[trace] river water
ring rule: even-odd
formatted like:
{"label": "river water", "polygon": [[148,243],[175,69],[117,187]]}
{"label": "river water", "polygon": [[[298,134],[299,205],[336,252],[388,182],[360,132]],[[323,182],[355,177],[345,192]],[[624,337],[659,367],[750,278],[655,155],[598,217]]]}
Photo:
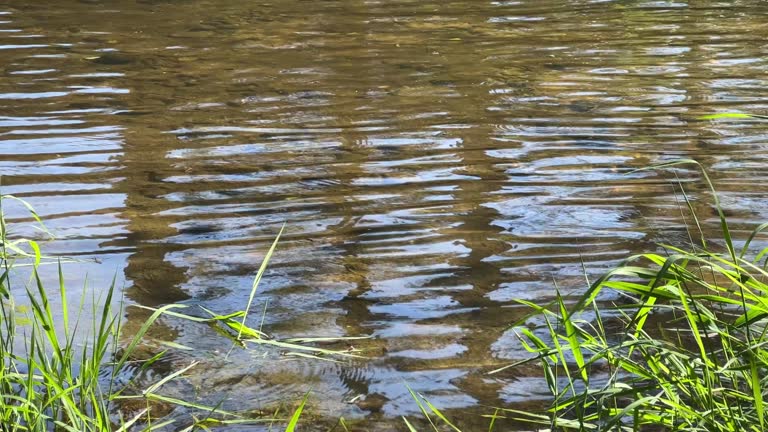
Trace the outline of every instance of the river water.
{"label": "river water", "polygon": [[[683,244],[689,240],[674,174],[631,170],[674,158],[696,158],[710,171],[738,237],[768,218],[765,124],[754,121],[701,121],[697,116],[724,111],[764,113],[768,107],[767,4],[760,0],[619,1],[556,0],[484,1],[391,0],[266,1],[198,0],[32,1],[11,0],[0,4],[0,167],[2,190],[30,200],[59,238],[44,250],[84,260],[63,269],[74,286],[105,287],[115,274],[129,304],[156,306],[177,302],[225,313],[244,308],[255,272],[283,222],[286,229],[256,296],[252,324],[278,336],[372,336],[356,345],[369,360],[337,364],[311,360],[283,361],[260,349],[223,356],[230,343],[208,327],[167,320],[156,325],[150,340],[169,340],[194,348],[191,353],[169,353],[171,367],[201,361],[175,391],[236,410],[272,409],[277,403],[298,400],[311,387],[310,418],[335,420],[340,414],[363,430],[396,430],[400,415],[418,415],[405,383],[451,414],[465,430],[485,430],[490,406],[537,407],[547,400],[547,388],[535,367],[489,376],[485,372],[525,356],[508,326],[528,313],[514,299],[548,302],[559,289],[576,295],[593,278],[633,252],[656,250],[658,242]],[[694,168],[678,172],[706,231],[717,228],[711,201]],[[125,328],[133,332],[148,313],[128,306]]]}

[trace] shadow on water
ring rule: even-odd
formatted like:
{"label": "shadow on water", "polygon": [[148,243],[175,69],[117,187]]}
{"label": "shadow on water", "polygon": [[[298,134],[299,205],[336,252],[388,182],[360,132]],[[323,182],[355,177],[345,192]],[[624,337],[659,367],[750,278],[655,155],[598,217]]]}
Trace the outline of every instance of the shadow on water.
{"label": "shadow on water", "polygon": [[[373,338],[358,345],[371,359],[352,365],[277,360],[280,353],[237,353],[224,358],[228,345],[209,329],[165,319],[152,334],[153,340],[169,340],[195,347],[195,354],[171,356],[170,362],[202,361],[186,385],[213,390],[200,398],[234,409],[254,409],[297,398],[312,385],[316,413],[357,419],[381,430],[416,412],[404,382],[442,408],[484,413],[493,405],[537,406],[548,394],[536,370],[519,370],[492,379],[483,372],[525,355],[506,327],[526,313],[513,299],[552,300],[555,280],[564,292],[578,292],[593,277],[631,253],[653,249],[658,241],[675,243],[688,239],[670,177],[629,171],[672,157],[693,157],[708,166],[738,233],[767,218],[766,191],[754,186],[765,180],[765,127],[758,123],[701,122],[695,116],[718,110],[763,112],[766,65],[761,17],[768,7],[760,1],[717,2],[533,1],[444,2],[335,0],[322,2],[130,1],[48,1],[0,7],[0,167],[4,190],[30,199],[60,238],[50,252],[100,260],[69,269],[74,282],[106,283],[116,269],[130,302],[151,306],[180,302],[225,312],[242,308],[260,260],[284,221],[288,228],[256,298],[254,323],[279,336],[368,335]],[[705,192],[693,171],[679,173],[707,230],[717,228]],[[125,328],[134,329],[147,314],[129,306]],[[486,420],[464,415],[458,421],[470,431]]]}

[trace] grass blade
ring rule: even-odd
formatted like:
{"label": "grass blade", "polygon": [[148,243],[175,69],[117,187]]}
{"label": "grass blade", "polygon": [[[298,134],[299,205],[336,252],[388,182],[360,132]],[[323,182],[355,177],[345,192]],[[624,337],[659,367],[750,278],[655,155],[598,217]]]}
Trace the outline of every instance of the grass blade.
{"label": "grass blade", "polygon": [[279,240],[286,226],[284,223],[264,258],[255,278],[254,279],[249,297],[238,334],[238,339],[241,339],[243,329],[247,328],[246,323],[247,317],[249,312],[256,292],[261,279],[276,248]]}
{"label": "grass blade", "polygon": [[286,428],[285,432],[294,432],[300,418],[309,396],[310,392],[309,390],[303,398],[301,403],[296,409],[293,414]]}

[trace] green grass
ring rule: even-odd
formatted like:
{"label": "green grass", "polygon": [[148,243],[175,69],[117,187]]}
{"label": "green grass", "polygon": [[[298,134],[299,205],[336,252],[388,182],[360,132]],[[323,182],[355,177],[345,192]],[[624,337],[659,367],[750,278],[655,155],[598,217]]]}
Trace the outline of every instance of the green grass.
{"label": "green grass", "polygon": [[[753,243],[768,227],[768,223],[756,227],[738,250],[711,180],[702,168],[703,179],[711,191],[722,235],[715,241],[702,233],[686,247],[661,245],[663,250],[634,255],[590,285],[578,299],[558,294],[553,302],[545,305],[519,301],[533,310],[530,316],[512,326],[530,357],[489,373],[500,374],[526,363],[538,363],[553,397],[548,411],[539,414],[499,406],[489,416],[489,431],[503,418],[527,422],[547,430],[620,431],[662,430],[679,431],[766,431],[765,415],[768,386],[768,248],[754,250]],[[162,386],[192,371],[196,362],[180,368],[140,390],[116,380],[116,375],[132,358],[155,320],[169,318],[212,327],[232,342],[232,349],[275,348],[290,356],[340,362],[361,356],[357,351],[324,349],[315,345],[338,338],[273,339],[264,329],[249,327],[247,321],[254,295],[279,239],[275,239],[255,277],[246,310],[223,313],[173,304],[157,308],[128,342],[120,341],[120,311],[111,309],[117,292],[114,283],[105,290],[103,299],[89,311],[68,306],[61,261],[42,254],[40,242],[11,235],[2,210],[7,201],[22,205],[30,214],[29,220],[45,237],[51,234],[31,207],[10,195],[0,196],[0,431],[107,431],[156,430],[173,424],[174,430],[204,430],[233,424],[282,422],[295,431],[308,406],[308,392],[289,419],[255,418],[163,395]],[[460,429],[423,395],[410,391],[428,427],[435,431]],[[192,413],[188,419],[153,417],[152,404],[182,407]],[[59,282],[53,293],[45,288],[39,273],[45,269],[54,270]],[[623,300],[612,305],[598,301],[599,294],[610,289]],[[129,401],[146,407],[125,418],[120,407]],[[655,167],[669,168],[697,162],[685,159]],[[30,279],[22,282],[17,274],[26,267],[32,271]],[[163,354],[144,360],[141,369],[149,368]],[[30,309],[24,313],[14,296],[20,296]],[[404,428],[417,430],[412,421],[404,418]],[[698,230],[702,226],[686,198]],[[88,333],[85,343],[74,335]],[[53,311],[55,301],[61,309]]]}
{"label": "green grass", "polygon": [[[156,309],[127,342],[120,337],[122,308],[113,309],[118,291],[113,281],[89,310],[84,310],[85,293],[78,307],[73,309],[67,302],[69,297],[64,280],[62,259],[42,255],[40,241],[13,236],[3,206],[12,203],[28,211],[28,220],[46,241],[54,238],[32,207],[24,201],[13,196],[0,194],[0,431],[86,431],[150,431],[170,427],[179,431],[208,430],[221,426],[261,423],[286,423],[288,430],[295,430],[307,400],[307,395],[291,418],[255,417],[223,410],[220,405],[210,406],[163,395],[164,385],[189,373],[198,364],[193,362],[172,372],[141,389],[136,388],[136,375],[127,383],[117,377],[129,361],[141,371],[149,369],[164,353],[142,360],[136,360],[144,335],[159,318],[181,318],[202,325],[212,326],[232,342],[232,349],[246,349],[253,345],[277,348],[287,356],[337,361],[361,356],[354,350],[332,350],[316,347],[317,343],[349,338],[309,338],[280,340],[272,338],[262,330],[249,327],[246,322],[259,282],[276,247],[279,235],[268,252],[255,278],[246,310],[220,314],[201,308],[206,318],[177,312],[190,306],[171,304]],[[156,416],[152,409],[157,406],[182,409],[189,413],[185,418]],[[59,281],[54,290],[43,285],[42,271],[53,271]],[[32,274],[29,279],[22,275],[26,270]],[[169,341],[168,346],[179,345]]]}
{"label": "green grass", "polygon": [[[766,429],[765,406],[768,393],[768,354],[766,333],[768,312],[768,273],[764,265],[768,249],[758,250],[751,259],[747,258],[751,243],[768,225],[757,226],[740,249],[736,249],[728,224],[711,181],[702,168],[703,178],[711,190],[721,229],[720,247],[702,237],[701,244],[692,244],[686,249],[664,244],[662,253],[645,253],[629,257],[619,266],[595,281],[577,301],[569,304],[559,293],[553,304],[543,306],[525,302],[544,323],[543,328],[531,329],[522,322],[515,327],[519,340],[533,357],[495,372],[529,362],[539,362],[554,401],[546,414],[538,415],[506,409],[507,416],[539,424],[553,430],[637,431],[642,430],[709,431],[762,431]],[[612,307],[597,303],[596,297],[603,290],[612,290],[622,295],[625,303]],[[668,168],[683,164],[693,164],[701,168],[695,161],[683,160],[662,165],[656,168]]]}
{"label": "green grass", "polygon": [[[35,228],[48,240],[53,237],[33,209],[24,201],[10,195],[0,195],[0,428],[3,432],[18,431],[100,431],[155,430],[168,425],[176,419],[154,419],[151,415],[152,404],[159,402],[210,414],[200,420],[190,417],[186,431],[207,425],[270,421],[270,419],[248,419],[210,407],[164,397],[160,391],[163,385],[188,371],[192,365],[172,373],[138,393],[126,394],[131,385],[117,382],[116,376],[132,356],[149,328],[165,309],[160,310],[147,320],[125,347],[120,342],[120,310],[112,310],[116,291],[114,282],[103,291],[102,297],[90,311],[84,311],[84,296],[76,309],[69,305],[61,260],[43,255],[38,241],[14,236],[10,233],[3,206],[14,202],[26,209]],[[125,399],[140,399],[145,408],[127,418],[120,415]],[[40,273],[43,269],[57,272],[58,284],[52,292],[44,285]],[[143,361],[142,368],[148,368],[158,357]],[[25,268],[31,269],[31,277],[27,280],[23,275]],[[54,311],[54,302],[61,305]]]}
{"label": "green grass", "polygon": [[[108,400],[99,384],[101,365],[107,360],[109,347],[114,341],[116,324],[110,308],[114,286],[108,289],[103,310],[93,312],[92,327],[98,330],[88,343],[79,348],[75,343],[75,336],[82,324],[76,316],[72,328],[65,286],[63,282],[61,263],[57,267],[59,278],[58,292],[61,303],[61,327],[55,321],[48,292],[44,289],[38,270],[43,262],[39,244],[32,239],[14,238],[9,234],[3,206],[11,200],[26,206],[37,227],[45,236],[51,236],[37,214],[23,201],[8,195],[0,196],[0,424],[4,425],[4,431],[25,430],[35,431],[50,430],[104,430],[103,426],[109,423]],[[24,316],[13,294],[17,269],[24,266],[33,267],[31,280],[23,286],[23,294],[31,308],[31,317]]]}
{"label": "green grass", "polygon": [[[768,228],[768,223],[757,226],[738,250],[712,182],[696,161],[682,160],[654,167],[658,169],[692,164],[701,169],[703,180],[711,191],[722,235],[715,241],[702,234],[685,249],[670,245],[661,245],[663,251],[634,255],[590,285],[584,294],[574,300],[558,293],[553,303],[542,305],[520,300],[534,312],[513,326],[521,344],[531,354],[528,358],[489,373],[499,374],[527,363],[538,363],[552,395],[552,402],[547,411],[539,414],[500,406],[489,417],[489,430],[493,430],[495,420],[503,418],[532,423],[543,430],[614,431],[765,431],[768,427],[765,416],[768,384],[768,247],[749,253],[756,238]],[[433,430],[458,429],[420,395],[412,395]],[[612,305],[597,301],[599,293],[612,290],[622,301]],[[406,418],[406,428],[416,430]],[[696,228],[702,225],[693,213]]]}

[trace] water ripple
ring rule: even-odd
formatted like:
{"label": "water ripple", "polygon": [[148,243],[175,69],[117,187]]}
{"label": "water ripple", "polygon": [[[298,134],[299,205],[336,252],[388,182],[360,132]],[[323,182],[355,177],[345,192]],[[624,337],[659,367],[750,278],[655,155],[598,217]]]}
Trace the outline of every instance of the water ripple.
{"label": "water ripple", "polygon": [[[240,309],[249,298],[252,277],[283,222],[288,225],[258,292],[254,311],[266,307],[265,330],[280,336],[371,335],[361,346],[371,360],[355,365],[329,365],[299,360],[265,363],[242,352],[226,362],[218,355],[227,343],[209,328],[164,322],[154,335],[197,347],[196,359],[207,364],[189,378],[195,388],[221,388],[244,396],[231,409],[255,409],[303,394],[307,382],[322,396],[316,405],[326,412],[376,421],[416,412],[403,380],[443,409],[541,403],[547,392],[536,372],[525,370],[491,381],[481,373],[523,355],[507,327],[526,313],[513,300],[548,301],[555,295],[553,280],[568,294],[584,290],[584,274],[595,276],[631,253],[653,250],[659,242],[679,243],[689,238],[676,192],[682,183],[707,232],[719,227],[696,170],[682,170],[675,176],[631,170],[678,157],[694,157],[708,167],[739,235],[768,216],[763,181],[768,130],[760,121],[697,121],[701,114],[732,111],[764,113],[766,104],[764,2],[750,0],[701,6],[679,1],[630,2],[529,0],[480,2],[399,0],[394,2],[275,2],[258,6],[225,1],[145,2],[104,5],[73,1],[5,7],[0,13],[0,169],[3,190],[31,201],[60,239],[46,246],[55,253],[85,257],[79,283],[89,274],[108,282],[116,268],[131,302],[154,305],[180,301],[223,312]],[[24,209],[8,208],[11,223],[24,231]],[[125,324],[133,327],[145,316],[128,309]],[[108,264],[101,267],[86,259],[97,256]],[[190,360],[180,354],[169,363]]]}

